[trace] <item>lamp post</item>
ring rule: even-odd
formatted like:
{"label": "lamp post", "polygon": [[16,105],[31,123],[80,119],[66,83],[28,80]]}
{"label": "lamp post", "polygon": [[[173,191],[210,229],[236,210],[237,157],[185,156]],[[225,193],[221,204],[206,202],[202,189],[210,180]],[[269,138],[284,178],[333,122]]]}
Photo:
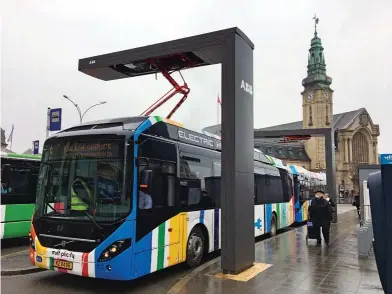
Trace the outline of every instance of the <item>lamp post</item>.
{"label": "lamp post", "polygon": [[63,97],[72,103],[76,108],[78,112],[80,120],[80,123],[82,123],[83,118],[87,112],[91,109],[96,106],[102,105],[108,103],[105,101],[101,101],[98,103],[91,106],[82,114],[82,112],[78,104],[71,100],[67,95],[63,95]]}

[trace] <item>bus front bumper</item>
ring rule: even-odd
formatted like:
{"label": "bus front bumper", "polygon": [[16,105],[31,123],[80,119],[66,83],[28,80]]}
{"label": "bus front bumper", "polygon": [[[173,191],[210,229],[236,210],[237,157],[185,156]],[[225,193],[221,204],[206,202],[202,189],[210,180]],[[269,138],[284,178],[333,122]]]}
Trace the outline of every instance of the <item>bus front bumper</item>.
{"label": "bus front bumper", "polygon": [[98,260],[100,253],[96,249],[88,253],[76,252],[63,249],[43,247],[35,234],[34,229],[33,228],[30,233],[30,261],[33,265],[44,269],[53,270],[70,274],[94,278],[98,278],[116,280],[128,280],[132,279],[131,264],[131,248],[129,248],[117,256],[110,260],[101,262]]}

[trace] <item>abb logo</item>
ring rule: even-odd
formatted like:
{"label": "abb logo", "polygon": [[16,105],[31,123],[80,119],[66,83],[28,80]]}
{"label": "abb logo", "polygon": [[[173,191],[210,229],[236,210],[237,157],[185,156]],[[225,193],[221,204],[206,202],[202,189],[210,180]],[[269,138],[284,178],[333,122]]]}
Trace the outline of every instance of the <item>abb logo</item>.
{"label": "abb logo", "polygon": [[249,84],[243,80],[242,79],[241,85],[241,89],[243,89],[243,90],[251,95],[253,95],[253,88],[251,84]]}

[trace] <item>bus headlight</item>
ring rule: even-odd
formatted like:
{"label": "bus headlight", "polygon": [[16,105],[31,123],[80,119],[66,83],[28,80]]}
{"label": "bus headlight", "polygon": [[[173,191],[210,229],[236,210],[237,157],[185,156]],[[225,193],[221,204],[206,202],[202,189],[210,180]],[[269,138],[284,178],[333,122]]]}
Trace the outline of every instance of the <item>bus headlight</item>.
{"label": "bus headlight", "polygon": [[29,243],[31,247],[35,250],[35,239],[34,241],[30,232],[29,235]]}
{"label": "bus headlight", "polygon": [[131,243],[131,239],[129,238],[127,239],[116,241],[109,246],[103,251],[98,260],[98,262],[106,261],[110,260],[125,250],[130,247]]}

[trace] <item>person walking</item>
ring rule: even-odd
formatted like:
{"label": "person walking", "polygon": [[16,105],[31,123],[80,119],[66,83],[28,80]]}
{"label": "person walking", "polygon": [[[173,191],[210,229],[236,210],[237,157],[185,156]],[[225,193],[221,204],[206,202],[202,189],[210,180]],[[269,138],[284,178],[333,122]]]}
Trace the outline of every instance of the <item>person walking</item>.
{"label": "person walking", "polygon": [[360,196],[358,191],[355,191],[354,197],[353,206],[355,206],[357,210],[358,217],[360,217]]}
{"label": "person walking", "polygon": [[316,191],[314,199],[312,200],[309,212],[310,214],[310,219],[315,227],[317,236],[318,236],[317,241],[317,245],[321,245],[321,229],[322,231],[324,240],[327,246],[329,246],[330,225],[332,218],[332,208],[330,203],[325,199],[324,200],[325,194],[323,191]]}
{"label": "person walking", "polygon": [[331,213],[334,213],[336,208],[336,204],[334,203],[332,199],[331,200],[328,193],[325,193],[324,198],[330,205],[331,207]]}

